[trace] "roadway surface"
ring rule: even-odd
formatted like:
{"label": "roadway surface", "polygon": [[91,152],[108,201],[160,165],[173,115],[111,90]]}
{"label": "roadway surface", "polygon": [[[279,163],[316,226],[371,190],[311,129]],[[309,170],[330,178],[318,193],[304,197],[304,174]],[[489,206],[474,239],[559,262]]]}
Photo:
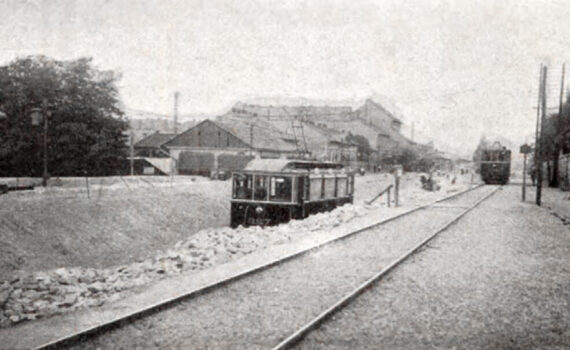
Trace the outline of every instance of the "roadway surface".
{"label": "roadway surface", "polygon": [[[442,233],[420,253],[394,270],[390,276],[372,288],[328,322],[297,345],[297,349],[417,349],[570,349],[570,230],[561,219],[549,212],[548,208],[539,208],[530,203],[520,203],[520,187],[507,186],[474,210],[447,231]],[[566,193],[564,202],[558,202],[558,206],[570,206]],[[562,192],[551,191],[549,198]]]}

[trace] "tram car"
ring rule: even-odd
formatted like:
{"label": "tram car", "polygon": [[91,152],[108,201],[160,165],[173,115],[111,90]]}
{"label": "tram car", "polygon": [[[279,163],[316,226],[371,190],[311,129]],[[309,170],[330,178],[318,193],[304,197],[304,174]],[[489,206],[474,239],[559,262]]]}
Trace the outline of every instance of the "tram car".
{"label": "tram car", "polygon": [[275,225],[294,219],[303,219],[314,213],[329,211],[340,205],[353,202],[354,182],[354,173],[345,168],[342,164],[327,162],[279,159],[255,159],[250,161],[244,170],[234,172],[232,182],[231,217],[231,227],[256,225],[261,226]]}
{"label": "tram car", "polygon": [[480,163],[480,172],[482,180],[487,184],[500,184],[502,185],[507,184],[510,175],[511,157],[511,151],[497,143],[489,148],[482,151]]}

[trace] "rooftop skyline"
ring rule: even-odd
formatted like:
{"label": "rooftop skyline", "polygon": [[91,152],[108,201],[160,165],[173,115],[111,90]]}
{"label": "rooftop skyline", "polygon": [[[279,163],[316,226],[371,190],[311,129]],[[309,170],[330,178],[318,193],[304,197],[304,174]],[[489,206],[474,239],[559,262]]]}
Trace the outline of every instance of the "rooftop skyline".
{"label": "rooftop skyline", "polygon": [[415,124],[416,139],[423,142],[433,139],[437,148],[465,152],[472,151],[483,134],[490,136],[500,135],[516,143],[525,142],[525,136],[534,134],[539,67],[541,63],[549,64],[549,106],[558,106],[561,65],[570,54],[565,35],[570,32],[570,9],[561,1],[482,1],[477,4],[467,1],[316,1],[122,1],[116,0],[74,1],[70,0],[0,1],[0,12],[6,15],[0,25],[3,47],[0,53],[0,65],[19,57],[41,54],[58,59],[72,59],[88,55],[99,69],[119,71],[122,75],[118,88],[126,108],[168,114],[173,112],[173,92],[180,91],[179,114],[222,114],[236,102],[266,97],[315,99],[355,104],[370,96],[383,96],[378,101],[404,121],[403,133],[409,137],[411,122]]}

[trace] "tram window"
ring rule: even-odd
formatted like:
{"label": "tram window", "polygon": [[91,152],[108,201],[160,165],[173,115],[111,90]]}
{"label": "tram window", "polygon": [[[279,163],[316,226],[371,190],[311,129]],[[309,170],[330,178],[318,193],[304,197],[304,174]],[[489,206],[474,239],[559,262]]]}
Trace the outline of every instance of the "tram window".
{"label": "tram window", "polygon": [[323,177],[320,176],[316,177],[311,177],[310,180],[310,187],[309,200],[313,201],[321,199],[322,191],[322,178]]}
{"label": "tram window", "polygon": [[324,180],[324,197],[327,198],[334,198],[335,196],[335,178],[333,177],[325,177]]}
{"label": "tram window", "polygon": [[353,192],[354,187],[353,189],[353,187],[354,177],[352,176],[348,176],[348,194],[352,194]]}
{"label": "tram window", "polygon": [[292,197],[292,182],[290,177],[271,177],[270,186],[270,200],[275,201],[286,201],[290,202]]}
{"label": "tram window", "polygon": [[254,199],[257,200],[267,200],[267,176],[263,176],[257,175],[255,176],[254,185]]}
{"label": "tram window", "polygon": [[239,199],[251,199],[252,189],[252,175],[236,174],[234,177],[234,198]]}

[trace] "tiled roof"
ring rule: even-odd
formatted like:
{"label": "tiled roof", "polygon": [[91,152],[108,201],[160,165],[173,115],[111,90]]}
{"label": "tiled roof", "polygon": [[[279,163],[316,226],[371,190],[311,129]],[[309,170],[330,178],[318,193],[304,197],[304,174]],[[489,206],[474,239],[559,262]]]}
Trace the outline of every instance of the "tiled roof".
{"label": "tiled roof", "polygon": [[258,149],[272,150],[289,152],[290,151],[296,151],[297,148],[293,140],[290,139],[290,135],[285,134],[271,125],[258,119],[253,119],[249,121],[243,118],[236,118],[225,116],[218,119],[214,122],[222,128],[236,136],[246,143],[248,144],[253,143],[253,148]]}
{"label": "tiled roof", "polygon": [[134,148],[158,148],[168,141],[177,135],[173,133],[161,133],[155,132],[157,133],[151,134],[134,144]]}
{"label": "tiled roof", "polygon": [[371,99],[367,99],[364,105],[360,108],[366,108],[367,106],[376,108],[383,112],[386,115],[392,119],[393,121],[401,123],[401,120],[398,118],[392,113],[385,108],[379,103]]}

